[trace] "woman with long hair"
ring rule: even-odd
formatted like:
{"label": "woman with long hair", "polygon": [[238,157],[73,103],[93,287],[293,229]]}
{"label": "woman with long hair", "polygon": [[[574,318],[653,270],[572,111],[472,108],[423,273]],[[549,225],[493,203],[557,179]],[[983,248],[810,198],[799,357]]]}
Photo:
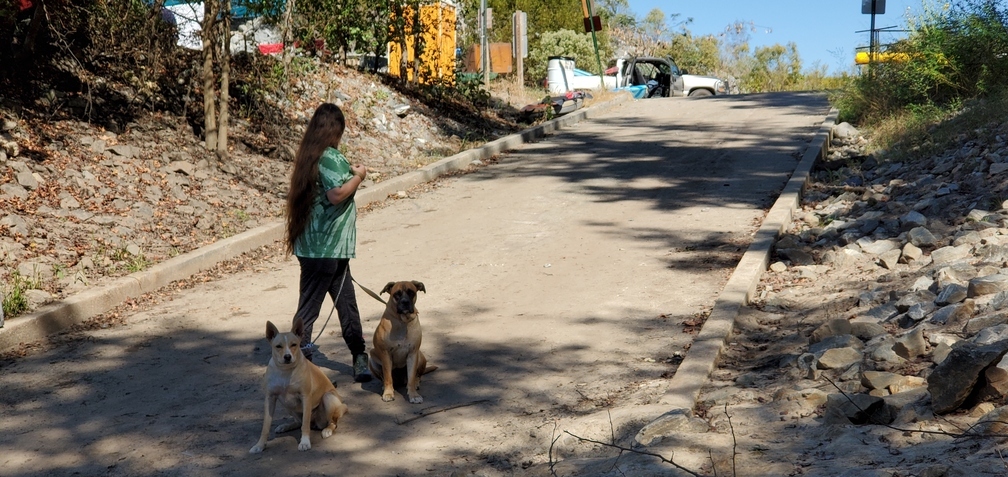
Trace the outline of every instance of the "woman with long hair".
{"label": "woman with long hair", "polygon": [[345,129],[345,118],[341,109],[332,103],[323,103],[316,110],[308,125],[294,160],[286,211],[286,249],[297,257],[300,265],[299,300],[294,319],[301,318],[306,326],[300,349],[310,361],[316,348],[312,339],[313,328],[327,292],[335,304],[344,340],[351,353],[354,380],[362,383],[371,379],[363,334],[349,266],[350,259],[355,257],[356,233],[356,210],[354,194],[368,172],[363,164],[351,164],[338,148]]}

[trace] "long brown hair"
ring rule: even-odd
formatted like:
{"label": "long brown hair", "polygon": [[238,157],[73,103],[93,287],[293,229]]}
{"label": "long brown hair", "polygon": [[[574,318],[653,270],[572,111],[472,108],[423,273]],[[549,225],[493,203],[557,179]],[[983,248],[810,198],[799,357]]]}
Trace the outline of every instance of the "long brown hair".
{"label": "long brown hair", "polygon": [[340,107],[330,103],[323,103],[316,110],[308,124],[295,158],[287,200],[286,217],[286,248],[289,253],[293,253],[295,241],[303,232],[309,220],[312,206],[317,193],[319,170],[318,165],[322,154],[327,147],[337,148],[345,128],[345,117]]}

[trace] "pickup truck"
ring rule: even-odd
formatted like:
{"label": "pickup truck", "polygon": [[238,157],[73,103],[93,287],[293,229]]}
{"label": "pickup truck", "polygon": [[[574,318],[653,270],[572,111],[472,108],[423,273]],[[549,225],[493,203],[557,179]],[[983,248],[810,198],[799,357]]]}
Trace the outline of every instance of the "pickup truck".
{"label": "pickup truck", "polygon": [[617,89],[625,89],[633,93],[635,98],[670,97],[690,96],[691,97],[720,95],[728,93],[725,82],[715,77],[688,74],[685,70],[681,71],[671,58],[649,57],[631,57],[619,59],[615,68]]}
{"label": "pickup truck", "polygon": [[728,93],[725,82],[715,77],[692,75],[680,70],[672,59],[657,57],[631,57],[618,59],[615,67],[609,69],[602,78],[574,67],[574,59],[566,57],[550,57],[545,85],[551,94],[563,94],[570,91],[600,89],[604,83],[605,89],[626,90],[631,92],[635,98],[698,96],[722,95]]}

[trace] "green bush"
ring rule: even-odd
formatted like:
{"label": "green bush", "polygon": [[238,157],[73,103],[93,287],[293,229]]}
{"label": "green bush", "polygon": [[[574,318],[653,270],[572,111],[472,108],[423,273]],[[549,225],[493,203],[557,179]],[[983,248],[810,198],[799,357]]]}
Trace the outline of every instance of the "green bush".
{"label": "green bush", "polygon": [[598,62],[596,58],[593,42],[590,34],[580,34],[570,30],[560,30],[543,33],[539,38],[539,43],[537,47],[531,49],[526,65],[526,77],[535,83],[539,83],[546,78],[548,58],[552,56],[565,56],[575,58],[576,68],[598,74]]}
{"label": "green bush", "polygon": [[886,52],[901,54],[907,60],[879,63],[869,66],[837,100],[842,119],[868,123],[894,115],[901,111],[944,109],[972,98],[982,97],[1003,89],[1008,83],[1008,8],[1003,3],[978,0],[968,0],[950,5],[938,11],[927,11],[911,21],[909,37],[891,46]]}

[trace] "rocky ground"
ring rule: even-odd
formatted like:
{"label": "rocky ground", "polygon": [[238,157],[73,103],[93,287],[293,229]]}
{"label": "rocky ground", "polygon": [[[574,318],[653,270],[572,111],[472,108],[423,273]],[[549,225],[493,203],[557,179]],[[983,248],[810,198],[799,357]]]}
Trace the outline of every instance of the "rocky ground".
{"label": "rocky ground", "polygon": [[763,475],[891,475],[895,476],[998,475],[1008,474],[1005,439],[1008,435],[1008,364],[1001,360],[1008,351],[1008,210],[1004,201],[1008,176],[1008,122],[961,134],[956,144],[939,155],[898,162],[863,154],[865,139],[846,124],[839,125],[830,158],[820,163],[792,226],[775,245],[775,255],[758,288],[758,299],[739,317],[735,334],[695,411],[716,434],[731,435],[732,448],[702,465],[708,471],[759,464]]}
{"label": "rocky ground", "polygon": [[382,83],[377,77],[338,67],[318,68],[292,86],[291,101],[278,102],[283,118],[273,118],[289,125],[285,140],[270,143],[259,128],[239,118],[232,124],[230,158],[222,163],[206,152],[185,119],[164,113],[145,115],[125,125],[108,129],[86,122],[36,115],[0,95],[0,278],[8,300],[18,300],[26,311],[102,282],[281,218],[291,159],[315,106],[327,100],[343,107],[349,122],[344,144],[348,157],[366,164],[370,173],[364,187],[447,157],[481,142],[511,133],[522,126],[492,110],[483,115],[445,114]]}

